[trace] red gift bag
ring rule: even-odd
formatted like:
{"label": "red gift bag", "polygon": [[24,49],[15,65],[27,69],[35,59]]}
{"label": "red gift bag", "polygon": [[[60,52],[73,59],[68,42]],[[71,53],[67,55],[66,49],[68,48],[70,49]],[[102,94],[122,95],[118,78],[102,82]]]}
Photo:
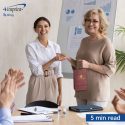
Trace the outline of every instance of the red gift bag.
{"label": "red gift bag", "polygon": [[87,69],[83,68],[84,69],[77,69],[73,70],[73,75],[74,85],[74,89],[77,91],[83,90],[87,90],[88,89],[87,82]]}

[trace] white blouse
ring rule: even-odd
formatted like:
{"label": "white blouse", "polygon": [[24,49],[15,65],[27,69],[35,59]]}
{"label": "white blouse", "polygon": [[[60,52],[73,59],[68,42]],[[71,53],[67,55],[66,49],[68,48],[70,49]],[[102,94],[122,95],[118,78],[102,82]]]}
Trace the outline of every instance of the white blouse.
{"label": "white blouse", "polygon": [[[46,47],[41,44],[37,38],[35,41],[31,42],[26,45],[26,50],[25,48],[27,58],[28,60],[30,69],[32,73],[33,74],[37,76],[41,75],[45,75],[44,74],[43,70],[42,65],[46,63],[54,57],[56,56],[56,53],[61,53],[60,46],[58,44],[51,41],[48,41],[48,46]],[[49,67],[54,69],[54,72],[57,77],[57,78],[62,77],[63,77],[62,72],[61,61],[56,61],[50,65],[51,66]]]}

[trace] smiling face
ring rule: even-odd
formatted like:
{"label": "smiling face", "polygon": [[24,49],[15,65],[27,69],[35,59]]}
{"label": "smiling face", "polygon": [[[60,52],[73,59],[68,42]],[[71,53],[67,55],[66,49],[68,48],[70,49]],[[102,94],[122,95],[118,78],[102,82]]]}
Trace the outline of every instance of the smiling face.
{"label": "smiling face", "polygon": [[92,14],[92,15],[86,18],[84,22],[85,32],[89,35],[96,35],[100,34],[99,30],[100,26],[100,22],[99,17],[97,14]]}
{"label": "smiling face", "polygon": [[85,31],[87,34],[93,36],[91,35],[95,36],[102,35],[106,35],[107,31],[108,25],[109,24],[106,16],[104,12],[101,8],[97,8],[99,9],[92,9],[88,10],[84,16],[84,19],[83,24],[85,28]]}
{"label": "smiling face", "polygon": [[43,20],[42,20],[38,22],[36,26],[35,31],[38,35],[38,37],[48,36],[48,34],[50,30],[50,26],[47,21]]}

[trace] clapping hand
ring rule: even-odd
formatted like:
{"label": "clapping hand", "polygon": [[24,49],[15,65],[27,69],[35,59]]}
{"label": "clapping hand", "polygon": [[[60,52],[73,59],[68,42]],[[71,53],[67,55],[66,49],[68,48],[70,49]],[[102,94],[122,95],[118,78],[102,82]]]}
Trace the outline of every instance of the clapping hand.
{"label": "clapping hand", "polygon": [[121,88],[120,90],[116,90],[114,91],[118,94],[115,96],[114,97],[112,101],[112,103],[116,111],[121,114],[125,114],[125,104],[121,104],[119,101],[121,100],[119,99],[125,100],[125,89]]}
{"label": "clapping hand", "polygon": [[14,100],[17,89],[21,87],[23,84],[24,86],[24,82],[22,82],[24,78],[23,73],[19,70],[15,70],[11,69],[11,73],[9,70],[8,74],[5,75],[5,77],[0,84],[1,84],[0,99],[0,107],[3,107],[10,108]]}
{"label": "clapping hand", "polygon": [[115,90],[115,91],[121,99],[125,100],[125,89],[121,88],[119,89],[121,90]]}
{"label": "clapping hand", "polygon": [[125,104],[120,104],[119,102],[120,100],[118,96],[114,96],[113,101],[112,99],[112,103],[113,105],[115,110],[120,114],[125,114]]}
{"label": "clapping hand", "polygon": [[22,87],[25,83],[26,82],[23,82],[24,77],[22,72],[19,70],[15,70],[11,68],[10,70],[9,68],[8,75],[10,75],[12,77],[14,74],[15,76],[17,85],[17,89],[18,88]]}

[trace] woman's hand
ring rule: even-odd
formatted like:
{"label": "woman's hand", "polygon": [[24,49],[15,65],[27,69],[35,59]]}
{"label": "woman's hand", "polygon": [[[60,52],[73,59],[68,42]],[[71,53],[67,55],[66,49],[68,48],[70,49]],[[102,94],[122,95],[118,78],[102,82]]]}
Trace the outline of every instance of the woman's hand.
{"label": "woman's hand", "polygon": [[22,82],[24,78],[23,73],[18,70],[16,70],[10,74],[9,72],[7,75],[6,74],[4,79],[1,83],[1,87],[2,86],[0,93],[0,107],[3,107],[10,108],[13,101],[14,100],[17,89],[21,87],[23,84],[23,82]]}
{"label": "woman's hand", "polygon": [[48,70],[48,69],[52,63],[54,63],[56,61],[62,61],[66,59],[66,56],[65,55],[60,53],[56,53],[56,56],[54,57],[46,63],[42,65],[43,70]]}
{"label": "woman's hand", "polygon": [[121,99],[125,100],[125,89],[121,88],[119,89],[121,90],[115,90],[115,91]]}
{"label": "woman's hand", "polygon": [[76,65],[77,69],[84,68],[89,68],[89,62],[85,60],[77,60]]}
{"label": "woman's hand", "polygon": [[67,59],[67,58],[64,54],[58,53],[56,53],[55,60],[56,61],[62,61]]}
{"label": "woman's hand", "polygon": [[5,77],[3,81],[0,83],[3,84],[4,87],[2,89],[0,93],[0,107],[3,107],[10,108],[11,105],[15,96],[15,92],[17,88],[16,85],[16,81],[14,77],[11,78],[10,75],[5,75]]}
{"label": "woman's hand", "polygon": [[57,104],[60,106],[62,102],[62,95],[60,93],[57,98]]}
{"label": "woman's hand", "polygon": [[19,71],[21,70],[16,70],[11,68],[10,70],[9,68],[8,75],[10,75],[12,77],[14,74],[15,76],[17,87],[17,88],[21,88],[25,83],[24,81],[23,83],[24,76],[23,72]]}
{"label": "woman's hand", "polygon": [[116,111],[121,114],[125,114],[125,104],[121,104],[120,105],[118,96],[115,96],[112,101],[112,103]]}

